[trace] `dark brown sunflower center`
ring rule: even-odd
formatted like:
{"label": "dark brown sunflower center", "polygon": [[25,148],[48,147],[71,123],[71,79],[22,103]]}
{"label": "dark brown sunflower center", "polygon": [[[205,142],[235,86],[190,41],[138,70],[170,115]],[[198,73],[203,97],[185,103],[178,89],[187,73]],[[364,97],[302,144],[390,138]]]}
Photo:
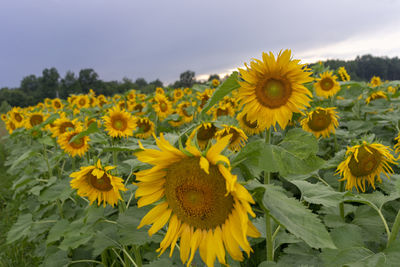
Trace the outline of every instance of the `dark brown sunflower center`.
{"label": "dark brown sunflower center", "polygon": [[10,129],[14,131],[16,128],[15,124],[11,121],[9,121],[9,127],[12,128]]}
{"label": "dark brown sunflower center", "polygon": [[74,133],[73,135],[72,133],[68,140],[69,143],[71,147],[75,148],[73,149],[78,149],[83,147],[85,145],[84,138],[82,137],[73,141],[74,142],[70,142],[70,141],[73,137],[77,135],[77,133]]}
{"label": "dark brown sunflower center", "polygon": [[121,102],[120,104],[119,102],[119,108],[122,109],[120,110],[125,109],[125,102]]}
{"label": "dark brown sunflower center", "polygon": [[134,108],[135,111],[137,111],[141,112],[143,108],[144,107],[140,104],[137,104]]}
{"label": "dark brown sunflower center", "polygon": [[219,107],[216,112],[217,117],[224,116],[225,116],[229,115],[229,111],[227,107]]}
{"label": "dark brown sunflower center", "polygon": [[217,130],[217,129],[214,125],[210,125],[212,126],[207,128],[203,125],[198,129],[197,134],[197,139],[203,141],[207,141],[213,138],[214,137]]}
{"label": "dark brown sunflower center", "polygon": [[243,123],[248,127],[250,128],[254,128],[253,129],[258,127],[258,125],[257,121],[255,121],[251,123],[251,122],[247,120],[247,114],[245,114],[242,118]]}
{"label": "dark brown sunflower center", "polygon": [[79,105],[82,106],[84,106],[86,104],[86,100],[84,99],[80,99],[79,101]]}
{"label": "dark brown sunflower center", "polygon": [[166,103],[163,101],[161,101],[159,105],[160,106],[160,110],[163,112],[166,112],[168,110],[168,106],[167,103]]}
{"label": "dark brown sunflower center", "polygon": [[72,128],[73,129],[75,128],[74,124],[68,121],[66,122],[64,122],[60,124],[59,129],[60,134],[64,133],[66,132],[68,128]]}
{"label": "dark brown sunflower center", "polygon": [[375,149],[368,147],[368,149],[373,153],[370,153],[363,145],[362,147],[358,149],[357,161],[355,158],[353,153],[348,166],[349,168],[351,173],[356,177],[360,177],[369,175],[375,171],[379,165],[381,161],[381,156],[379,152]]}
{"label": "dark brown sunflower center", "polygon": [[21,122],[23,120],[22,116],[18,113],[14,113],[14,117],[16,121]]}
{"label": "dark brown sunflower center", "polygon": [[39,124],[43,122],[43,116],[36,114],[34,116],[33,114],[30,118],[30,122],[32,126],[38,125]]}
{"label": "dark brown sunflower center", "polygon": [[331,78],[325,78],[321,80],[320,83],[322,90],[326,91],[330,91],[333,88],[334,84]]}
{"label": "dark brown sunflower center", "polygon": [[207,95],[203,95],[201,99],[200,109],[201,108],[205,107],[204,106],[207,102],[209,98],[209,96]]}
{"label": "dark brown sunflower center", "polygon": [[179,162],[174,163],[168,167],[166,178],[165,191],[166,198],[169,205],[180,220],[191,226],[202,229],[212,229],[223,224],[233,209],[233,198],[230,194],[226,196],[226,187],[225,180],[215,165],[210,165],[209,170],[209,175],[200,168],[198,156],[184,159]]}
{"label": "dark brown sunflower center", "polygon": [[189,104],[184,104],[186,105],[183,105],[181,109],[184,116],[188,117],[192,117],[191,116],[187,111],[186,108],[189,107]]}
{"label": "dark brown sunflower center", "polygon": [[105,174],[100,178],[98,178],[95,176],[89,173],[90,174],[87,174],[88,183],[95,188],[100,191],[107,192],[113,189],[113,187],[111,184],[110,178]]}
{"label": "dark brown sunflower center", "polygon": [[232,135],[231,139],[230,140],[230,144],[234,143],[239,139],[240,135],[238,131],[234,129],[230,128],[229,130],[224,132],[222,135],[222,137],[224,137],[230,134]]}
{"label": "dark brown sunflower center", "polygon": [[126,119],[119,115],[118,115],[111,117],[112,127],[115,129],[120,131],[124,131],[127,127],[127,123]]}
{"label": "dark brown sunflower center", "polygon": [[143,120],[145,121],[140,121],[137,123],[137,127],[139,128],[141,132],[145,133],[149,131],[151,128],[150,124],[147,121]]}
{"label": "dark brown sunflower center", "polygon": [[331,123],[332,120],[330,114],[323,110],[318,110],[314,112],[313,111],[311,118],[308,122],[307,125],[314,131],[321,131],[327,129]]}
{"label": "dark brown sunflower center", "polygon": [[59,108],[61,107],[61,103],[59,101],[55,101],[54,103],[54,107],[58,109]]}
{"label": "dark brown sunflower center", "polygon": [[267,80],[258,84],[256,88],[256,95],[258,100],[262,105],[272,109],[278,108],[286,104],[292,93],[292,89],[288,84],[283,81],[274,79],[267,79]]}

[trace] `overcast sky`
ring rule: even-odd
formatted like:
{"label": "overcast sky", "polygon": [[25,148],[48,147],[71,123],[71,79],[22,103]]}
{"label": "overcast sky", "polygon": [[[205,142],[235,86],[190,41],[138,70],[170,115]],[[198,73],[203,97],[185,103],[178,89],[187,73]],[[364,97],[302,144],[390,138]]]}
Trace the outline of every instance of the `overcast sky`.
{"label": "overcast sky", "polygon": [[0,86],[17,87],[22,78],[30,74],[40,75],[44,68],[56,67],[62,77],[69,70],[78,73],[81,68],[94,68],[102,80],[122,80],[123,76],[133,79],[143,77],[150,81],[158,78],[167,83],[177,80],[181,72],[191,69],[201,78],[206,74],[229,72],[254,58],[260,58],[263,51],[278,52],[282,49],[291,48],[294,57],[306,62],[330,58],[352,59],[359,55],[370,53],[374,55],[400,56],[400,0],[337,0],[333,1],[315,0],[272,1],[264,0],[196,0],[0,0]]}

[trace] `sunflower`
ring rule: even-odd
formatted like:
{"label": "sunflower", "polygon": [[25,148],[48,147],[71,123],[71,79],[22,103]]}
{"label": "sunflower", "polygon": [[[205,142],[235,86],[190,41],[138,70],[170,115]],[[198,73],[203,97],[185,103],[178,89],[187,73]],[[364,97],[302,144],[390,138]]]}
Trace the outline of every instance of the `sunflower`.
{"label": "sunflower", "polygon": [[52,100],[52,107],[54,110],[58,110],[63,108],[64,106],[59,98],[56,98]]}
{"label": "sunflower", "polygon": [[303,130],[313,133],[318,139],[322,135],[324,138],[329,137],[330,133],[335,133],[335,130],[338,126],[338,122],[337,120],[338,116],[336,110],[335,112],[336,107],[328,108],[317,107],[312,111],[307,113],[306,117],[300,121]]}
{"label": "sunflower", "polygon": [[140,116],[145,114],[144,110],[145,106],[145,104],[143,103],[136,103],[131,107],[132,111],[136,114],[134,115]]}
{"label": "sunflower", "polygon": [[388,86],[387,89],[388,92],[392,94],[395,94],[396,92],[396,88],[392,86]]}
{"label": "sunflower", "polygon": [[214,124],[210,123],[203,123],[199,125],[198,125],[194,131],[193,129],[193,131],[189,137],[189,140],[193,140],[193,139],[196,135],[198,145],[203,150],[214,137],[215,139],[215,135],[218,130],[218,129]]}
{"label": "sunflower", "polygon": [[346,67],[339,67],[338,72],[339,76],[342,81],[350,81],[350,77],[347,72],[345,68]]}
{"label": "sunflower", "polygon": [[213,109],[213,118],[215,121],[218,117],[223,116],[229,116],[233,117],[235,114],[235,113],[234,109],[230,103],[225,103],[220,102],[220,103],[217,107]]}
{"label": "sunflower", "polygon": [[371,78],[370,85],[372,87],[376,87],[382,85],[382,82],[380,77],[378,76],[374,76]]}
{"label": "sunflower", "polygon": [[97,96],[97,100],[96,103],[97,103],[99,107],[101,107],[108,103],[107,99],[104,95],[100,94],[102,95]]}
{"label": "sunflower", "polygon": [[143,139],[146,139],[152,135],[155,131],[155,126],[154,124],[150,119],[146,118],[137,118],[136,122],[138,130],[139,131],[135,133],[135,137]]}
{"label": "sunflower", "polygon": [[201,93],[198,92],[197,95],[197,99],[201,100],[200,101],[200,104],[198,108],[199,113],[203,108],[207,102],[209,98],[211,98],[212,95],[214,91],[215,90],[211,89],[207,88],[209,89],[205,89],[205,91]]}
{"label": "sunflower", "polygon": [[111,137],[124,137],[133,136],[133,131],[136,126],[135,120],[131,114],[125,111],[121,111],[118,106],[114,106],[113,108],[108,111],[107,115],[103,116],[104,124],[106,130]]}
{"label": "sunflower", "polygon": [[157,87],[155,92],[156,94],[160,94],[164,95],[165,93],[163,88],[159,87]]}
{"label": "sunflower", "polygon": [[16,125],[12,119],[6,119],[5,122],[6,128],[10,135],[11,134],[12,134],[14,130],[18,129],[17,128],[17,126]]}
{"label": "sunflower", "polygon": [[44,101],[44,103],[48,109],[49,108],[52,107],[52,99],[48,98],[45,98]]}
{"label": "sunflower", "polygon": [[365,99],[366,104],[369,104],[372,100],[379,99],[387,99],[387,94],[386,96],[385,92],[381,91],[376,91],[378,92],[374,92],[370,94],[366,100]]}
{"label": "sunflower", "polygon": [[88,143],[90,140],[89,136],[84,136],[72,142],[71,143],[71,139],[77,135],[82,132],[82,128],[78,126],[78,128],[73,130],[73,131],[66,132],[60,135],[57,141],[62,149],[73,157],[77,156],[81,157],[88,151],[89,147]]}
{"label": "sunflower", "polygon": [[85,108],[89,108],[90,106],[90,101],[88,96],[86,95],[80,95],[76,97],[74,103],[77,107],[78,109]]}
{"label": "sunflower", "polygon": [[130,101],[136,101],[136,90],[133,90],[133,89],[129,91],[127,95],[127,99]]}
{"label": "sunflower", "polygon": [[173,110],[172,108],[172,104],[167,98],[164,94],[156,94],[155,98],[154,99],[156,103],[153,106],[153,108],[157,114],[157,115],[160,120],[161,121],[165,119],[168,115],[172,114]]}
{"label": "sunflower", "polygon": [[177,90],[176,88],[173,92],[174,101],[175,103],[179,100],[184,96],[184,93],[182,89],[178,88]]}
{"label": "sunflower", "polygon": [[103,206],[105,207],[107,203],[113,206],[118,203],[118,200],[122,200],[121,196],[119,191],[127,191],[123,183],[123,179],[114,176],[109,172],[116,167],[114,166],[110,166],[102,167],[100,160],[98,160],[96,165],[81,167],[80,171],[71,173],[69,176],[73,178],[70,183],[71,187],[78,190],[77,192],[79,196],[86,197],[86,195],[89,199],[91,204],[97,199],[99,206],[103,201]]}
{"label": "sunflower", "polygon": [[380,176],[383,172],[389,180],[389,175],[393,173],[393,171],[389,164],[390,163],[394,164],[396,160],[390,152],[390,148],[381,144],[377,143],[368,144],[365,140],[361,145],[357,145],[347,149],[346,155],[347,155],[346,159],[339,164],[336,173],[344,177],[338,181],[342,181],[347,180],[346,186],[346,190],[351,190],[354,186],[357,190],[361,189],[365,193],[365,183],[368,182],[375,190],[375,178],[378,182],[382,182]]}
{"label": "sunflower", "polygon": [[218,140],[228,135],[232,135],[229,141],[229,149],[233,151],[238,151],[243,147],[245,146],[245,142],[246,142],[248,138],[244,132],[240,129],[234,126],[222,125],[224,128],[216,132],[216,136],[217,140]]}
{"label": "sunflower", "polygon": [[211,85],[214,87],[218,87],[220,83],[221,82],[217,79],[213,79],[211,82]]}
{"label": "sunflower", "polygon": [[[179,116],[178,119],[174,119],[168,120],[168,122],[171,126],[175,127],[179,127],[184,124],[185,124],[185,121],[183,117],[181,116]],[[173,114],[177,114],[175,111]]]}
{"label": "sunflower", "polygon": [[76,120],[78,119],[71,120],[67,118],[65,114],[61,114],[60,118],[56,119],[53,123],[53,127],[51,127],[51,130],[53,134],[52,136],[55,137],[57,137],[67,132],[68,131],[75,129],[78,126],[80,126],[80,123]]}
{"label": "sunflower", "polygon": [[20,108],[16,107],[13,107],[11,111],[9,112],[10,116],[14,123],[17,128],[22,127],[24,124],[24,117],[23,113]]}
{"label": "sunflower", "polygon": [[250,136],[251,135],[258,134],[264,131],[265,129],[265,127],[261,127],[261,126],[257,121],[251,122],[247,119],[247,114],[243,112],[242,112],[238,114],[236,118],[238,122],[240,127],[246,134]]}
{"label": "sunflower", "polygon": [[336,81],[337,77],[336,75],[332,75],[332,71],[328,72],[328,71],[321,74],[320,73],[320,78],[316,79],[317,82],[314,85],[315,90],[317,95],[326,98],[328,98],[334,95],[340,90],[340,86],[339,82]]}
{"label": "sunflower", "polygon": [[162,135],[156,140],[158,147],[162,150],[146,149],[135,153],[138,160],[155,166],[137,173],[135,178],[139,181],[135,196],[138,200],[138,208],[157,202],[156,206],[149,211],[142,219],[138,228],[152,224],[148,232],[150,236],[157,232],[168,222],[168,230],[157,251],[161,254],[169,247],[171,247],[170,257],[180,237],[180,257],[182,262],[190,265],[198,248],[202,259],[208,266],[212,266],[217,257],[220,263],[225,264],[225,248],[233,259],[239,261],[243,260],[241,248],[249,255],[252,250],[246,236],[257,237],[261,235],[248,218],[248,214],[255,217],[250,205],[253,201],[252,197],[246,189],[236,181],[237,177],[231,174],[229,159],[220,154],[227,145],[231,136],[227,136],[221,139],[206,152],[205,156],[192,145],[188,145],[185,153],[175,148]]}
{"label": "sunflower", "polygon": [[4,122],[5,121],[7,120],[7,115],[5,114],[1,114],[1,118]]}
{"label": "sunflower", "polygon": [[238,96],[238,98],[243,106],[244,104],[243,112],[247,114],[247,120],[252,123],[256,121],[263,127],[269,128],[271,126],[275,126],[277,122],[284,129],[292,116],[292,112],[298,112],[302,109],[309,106],[309,102],[312,95],[302,84],[312,81],[311,72],[306,71],[305,65],[299,64],[300,60],[291,60],[291,50],[286,50],[279,53],[276,59],[272,53],[263,53],[263,61],[259,60],[252,61],[249,66],[245,63],[246,69],[239,69],[241,77],[244,81],[239,81],[240,86]]}
{"label": "sunflower", "polygon": [[37,125],[41,124],[43,122],[47,119],[48,115],[45,115],[41,112],[31,112],[33,113],[28,113],[26,116],[25,123],[25,127],[26,129],[30,129]]}
{"label": "sunflower", "polygon": [[182,117],[185,123],[191,122],[193,119],[193,114],[189,114],[187,110],[188,108],[192,107],[191,103],[187,101],[180,103],[177,108],[177,110],[178,114]]}

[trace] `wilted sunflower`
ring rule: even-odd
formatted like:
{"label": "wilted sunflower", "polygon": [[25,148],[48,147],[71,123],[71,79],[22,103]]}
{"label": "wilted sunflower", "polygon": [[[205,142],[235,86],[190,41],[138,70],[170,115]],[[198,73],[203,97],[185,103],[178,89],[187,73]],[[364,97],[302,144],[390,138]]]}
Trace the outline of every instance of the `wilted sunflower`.
{"label": "wilted sunflower", "polygon": [[378,92],[374,92],[370,94],[366,100],[365,99],[366,104],[369,104],[372,100],[379,99],[387,99],[387,94],[386,96],[385,92],[381,91],[376,91]]}
{"label": "wilted sunflower", "polygon": [[52,107],[54,110],[58,110],[63,108],[64,106],[59,98],[56,98],[52,100]]}
{"label": "wilted sunflower", "polygon": [[380,77],[378,76],[374,76],[371,78],[370,85],[372,87],[376,87],[382,85],[382,82]]}
{"label": "wilted sunflower", "polygon": [[69,131],[64,133],[60,135],[57,141],[62,149],[73,157],[77,156],[81,157],[87,152],[89,148],[89,144],[88,143],[90,140],[89,136],[84,136],[72,142],[71,141],[72,138],[81,133],[83,129],[80,127],[78,127],[72,131]]}
{"label": "wilted sunflower", "polygon": [[156,112],[158,117],[160,120],[161,121],[165,119],[168,115],[172,114],[173,110],[172,108],[172,104],[167,98],[164,94],[156,94],[155,98],[154,99],[156,102],[153,106],[154,111]]}
{"label": "wilted sunflower", "polygon": [[350,81],[350,77],[347,72],[345,68],[346,67],[339,67],[338,72],[339,76],[342,81]]}
{"label": "wilted sunflower", "polygon": [[118,106],[114,106],[113,108],[108,111],[107,115],[103,116],[102,118],[104,121],[105,130],[107,131],[109,136],[114,137],[124,137],[133,136],[133,132],[136,126],[135,120],[131,114],[126,111],[121,111]]}
{"label": "wilted sunflower", "polygon": [[135,135],[135,137],[143,139],[147,139],[149,137],[153,134],[155,130],[155,126],[153,122],[150,119],[146,118],[137,118],[136,122],[138,130],[137,131],[134,135]]}
{"label": "wilted sunflower", "polygon": [[152,224],[148,232],[150,236],[160,230],[168,222],[168,230],[157,251],[161,254],[169,247],[171,247],[170,257],[180,237],[180,257],[182,262],[190,266],[198,247],[202,260],[209,266],[213,266],[216,257],[220,263],[225,264],[225,248],[233,259],[239,261],[243,260],[241,248],[249,255],[252,250],[246,236],[257,237],[261,235],[250,221],[247,213],[254,217],[255,215],[251,208],[250,203],[254,203],[252,197],[246,189],[236,181],[237,177],[231,174],[229,159],[220,154],[229,142],[230,135],[221,139],[206,152],[205,156],[193,146],[188,145],[185,153],[175,148],[161,135],[156,141],[158,146],[161,150],[148,149],[135,153],[138,160],[155,166],[150,169],[139,171],[136,175],[138,189],[135,194],[136,198],[141,197],[138,201],[138,207],[147,206],[157,201],[157,205],[144,216],[138,228]]}
{"label": "wilted sunflower", "polygon": [[109,172],[116,167],[114,166],[110,166],[102,167],[100,160],[98,160],[96,165],[81,167],[80,171],[71,173],[69,176],[73,178],[70,183],[71,187],[78,190],[77,192],[79,196],[88,197],[91,205],[97,198],[98,206],[103,202],[103,206],[105,207],[107,203],[113,206],[118,203],[118,200],[122,200],[121,196],[119,191],[127,191],[123,183],[123,179],[114,176]]}
{"label": "wilted sunflower", "polygon": [[196,135],[198,145],[203,150],[214,137],[215,139],[215,135],[218,130],[218,128],[212,123],[203,123],[199,125],[198,125],[194,131],[193,129],[193,131],[189,137],[190,140],[193,140]]}
{"label": "wilted sunflower", "polygon": [[238,114],[236,118],[238,122],[240,127],[246,134],[250,136],[256,134],[258,134],[265,130],[265,127],[261,127],[258,123],[257,121],[251,122],[247,119],[247,114],[243,112],[242,112]]}
{"label": "wilted sunflower", "polygon": [[393,171],[389,164],[390,163],[394,164],[396,160],[390,152],[392,150],[388,147],[378,143],[369,144],[364,140],[362,144],[347,148],[346,159],[339,164],[336,173],[344,177],[338,181],[347,181],[345,190],[351,190],[354,186],[357,190],[361,189],[363,193],[365,190],[365,183],[368,182],[375,190],[375,178],[378,182],[382,182],[380,176],[383,172],[389,180],[389,175],[393,173]]}
{"label": "wilted sunflower", "polygon": [[238,151],[243,147],[244,147],[246,142],[248,138],[244,132],[240,129],[234,126],[222,125],[224,128],[216,132],[216,136],[217,140],[218,140],[228,135],[232,135],[229,141],[229,149],[233,151]]}
{"label": "wilted sunflower", "polygon": [[338,116],[336,110],[335,112],[336,107],[328,108],[316,107],[315,110],[308,112],[305,118],[301,120],[300,124],[305,131],[313,133],[318,139],[322,135],[324,138],[329,137],[330,133],[335,133],[335,129],[338,127],[338,122],[337,120]]}
{"label": "wilted sunflower", "polygon": [[241,77],[244,81],[239,81],[240,86],[238,96],[238,98],[243,106],[244,104],[243,112],[247,114],[247,120],[252,123],[256,121],[263,127],[269,128],[271,126],[275,126],[277,122],[282,128],[285,128],[292,116],[292,112],[298,112],[302,109],[309,106],[309,102],[312,95],[302,84],[312,81],[311,72],[306,71],[305,65],[299,64],[300,60],[291,60],[291,50],[280,51],[276,59],[272,53],[263,53],[263,61],[256,59],[250,63],[250,67],[245,63],[246,69],[239,69]]}
{"label": "wilted sunflower", "polygon": [[317,82],[314,85],[315,90],[317,95],[326,98],[328,98],[336,94],[340,89],[340,84],[336,81],[337,77],[336,75],[332,75],[332,71],[328,72],[328,71],[321,74],[320,73],[320,78],[316,79]]}

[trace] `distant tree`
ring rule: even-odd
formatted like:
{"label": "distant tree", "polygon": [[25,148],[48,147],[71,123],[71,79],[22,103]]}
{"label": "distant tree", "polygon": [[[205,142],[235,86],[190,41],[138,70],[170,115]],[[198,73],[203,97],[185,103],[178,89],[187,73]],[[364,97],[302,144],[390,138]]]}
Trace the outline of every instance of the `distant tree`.
{"label": "distant tree", "polygon": [[195,82],[195,72],[193,71],[188,70],[180,74],[180,78],[179,82],[180,86],[178,87],[192,87]]}
{"label": "distant tree", "polygon": [[60,97],[65,99],[71,94],[77,94],[82,92],[81,86],[77,78],[73,72],[68,70],[63,79],[61,79],[60,92]]}
{"label": "distant tree", "polygon": [[42,77],[39,78],[40,86],[40,94],[37,96],[42,99],[43,99],[47,97],[50,98],[56,98],[59,93],[59,80],[60,76],[56,68],[53,67],[49,69],[47,68],[42,71]]}
{"label": "distant tree", "polygon": [[89,68],[88,69],[84,69],[80,70],[78,80],[82,89],[83,94],[84,93],[88,93],[90,88],[91,89],[92,89],[96,87],[97,84],[98,86],[98,75],[93,69]]}
{"label": "distant tree", "polygon": [[220,80],[220,78],[218,74],[212,74],[211,76],[210,74],[208,81],[212,81],[214,79]]}
{"label": "distant tree", "polygon": [[135,82],[136,85],[139,90],[142,88],[143,88],[148,85],[147,81],[143,78],[137,78]]}

